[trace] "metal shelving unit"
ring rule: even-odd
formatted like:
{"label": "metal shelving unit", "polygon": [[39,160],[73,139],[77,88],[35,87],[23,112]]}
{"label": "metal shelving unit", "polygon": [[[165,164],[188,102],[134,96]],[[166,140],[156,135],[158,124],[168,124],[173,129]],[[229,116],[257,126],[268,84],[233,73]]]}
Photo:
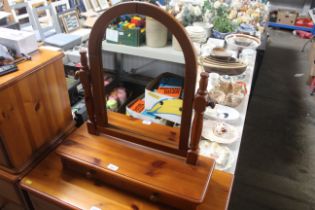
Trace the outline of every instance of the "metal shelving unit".
{"label": "metal shelving unit", "polygon": [[119,53],[130,55],[138,56],[146,58],[156,59],[158,60],[172,62],[182,64],[186,63],[182,51],[178,51],[174,50],[171,46],[167,46],[162,48],[153,48],[146,46],[135,47],[117,44],[112,44],[105,41],[104,41],[102,45],[103,50],[105,51]]}
{"label": "metal shelving unit", "polygon": [[[315,19],[313,15],[312,10],[310,10],[315,1],[309,0],[271,0],[271,6],[270,10],[272,11],[278,9],[283,9],[294,10],[300,13],[305,15],[308,13],[312,19],[314,24],[315,23]],[[284,29],[295,30],[299,30],[309,32],[313,34],[311,35],[315,35],[315,25],[311,28],[298,26],[282,24],[277,23],[273,22],[268,22],[268,26],[271,27]]]}
{"label": "metal shelving unit", "polygon": [[302,27],[298,26],[290,25],[281,24],[273,22],[269,22],[268,25],[270,27],[279,28],[293,30],[300,30],[308,32],[311,32],[314,36],[315,34],[315,26],[312,28]]}

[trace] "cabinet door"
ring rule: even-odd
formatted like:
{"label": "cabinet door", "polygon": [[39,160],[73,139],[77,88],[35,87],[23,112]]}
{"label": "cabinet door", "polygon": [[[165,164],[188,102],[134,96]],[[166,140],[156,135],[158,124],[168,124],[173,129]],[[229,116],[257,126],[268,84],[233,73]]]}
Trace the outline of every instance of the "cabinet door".
{"label": "cabinet door", "polygon": [[25,113],[23,111],[23,105],[19,101],[16,88],[9,88],[5,89],[0,92],[0,134],[1,138],[2,146],[5,151],[3,151],[1,156],[5,157],[7,153],[10,159],[10,162],[14,168],[22,166],[26,159],[30,158],[32,153],[32,148],[30,140],[30,135],[27,129],[27,125]]}
{"label": "cabinet door", "polygon": [[26,164],[28,160],[44,146],[49,144],[63,134],[72,122],[70,105],[62,61],[61,59],[40,68],[40,69],[35,71],[30,75],[13,84],[5,89],[0,91],[0,134],[4,146],[3,146],[9,157],[13,170],[19,170],[22,166]]}
{"label": "cabinet door", "polygon": [[16,85],[19,93],[20,103],[22,103],[24,111],[31,136],[34,149],[39,149],[40,147],[53,139],[63,132],[67,126],[71,123],[72,119],[70,108],[70,104],[66,84],[63,65],[60,59],[55,62],[47,65],[35,73],[29,76],[28,78],[21,81]]}

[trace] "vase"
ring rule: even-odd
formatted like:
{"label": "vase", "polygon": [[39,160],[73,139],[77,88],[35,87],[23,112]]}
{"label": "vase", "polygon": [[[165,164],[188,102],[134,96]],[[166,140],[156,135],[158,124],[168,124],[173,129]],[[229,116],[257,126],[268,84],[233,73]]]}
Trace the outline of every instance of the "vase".
{"label": "vase", "polygon": [[167,43],[167,29],[163,24],[156,20],[150,17],[146,17],[146,45],[153,48],[157,48],[164,47]]}
{"label": "vase", "polygon": [[234,32],[229,32],[225,33],[221,32],[218,31],[213,28],[212,31],[212,37],[219,39],[225,39],[226,36],[231,34]]}

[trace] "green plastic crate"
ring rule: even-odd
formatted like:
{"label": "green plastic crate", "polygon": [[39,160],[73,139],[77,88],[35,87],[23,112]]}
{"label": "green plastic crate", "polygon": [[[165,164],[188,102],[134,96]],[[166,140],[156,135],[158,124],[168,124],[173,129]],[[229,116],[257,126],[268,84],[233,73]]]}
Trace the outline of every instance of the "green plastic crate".
{"label": "green plastic crate", "polygon": [[126,30],[120,29],[118,31],[118,42],[108,41],[108,42],[117,44],[121,44],[130,46],[134,46],[136,47],[142,45],[145,41],[145,33],[141,33],[141,29],[137,28],[133,29],[124,29]]}

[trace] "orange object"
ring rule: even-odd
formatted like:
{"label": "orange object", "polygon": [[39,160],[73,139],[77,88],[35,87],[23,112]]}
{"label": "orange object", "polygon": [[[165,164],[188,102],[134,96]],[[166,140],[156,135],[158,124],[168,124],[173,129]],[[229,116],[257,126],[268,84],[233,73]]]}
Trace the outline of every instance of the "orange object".
{"label": "orange object", "polygon": [[157,90],[158,93],[169,96],[176,98],[179,98],[181,91],[182,88],[180,87],[159,87]]}
{"label": "orange object", "polygon": [[131,105],[130,109],[136,112],[141,113],[144,109],[144,100],[140,99],[139,99],[132,105]]}
{"label": "orange object", "polygon": [[297,18],[295,24],[297,26],[312,28],[314,26],[313,22],[311,18]]}

